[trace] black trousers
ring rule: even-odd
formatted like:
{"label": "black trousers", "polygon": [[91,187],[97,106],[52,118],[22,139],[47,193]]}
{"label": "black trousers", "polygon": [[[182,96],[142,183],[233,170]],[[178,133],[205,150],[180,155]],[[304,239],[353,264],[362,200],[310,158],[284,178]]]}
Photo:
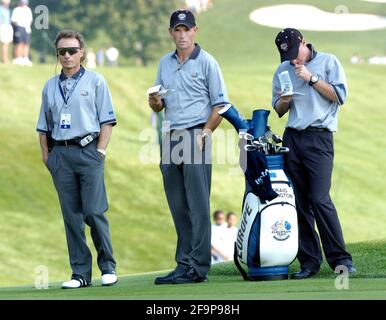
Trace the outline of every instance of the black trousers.
{"label": "black trousers", "polygon": [[323,259],[319,237],[315,229],[315,221],[319,233],[324,253],[329,266],[334,270],[339,265],[352,265],[352,257],[346,250],[342,231],[337,212],[329,194],[333,167],[334,150],[333,141],[333,133],[328,131],[298,131],[287,127],[283,137],[283,145],[289,147],[290,151],[286,156],[285,171],[293,182],[298,216],[299,234],[299,249],[297,257],[302,267],[318,272]]}

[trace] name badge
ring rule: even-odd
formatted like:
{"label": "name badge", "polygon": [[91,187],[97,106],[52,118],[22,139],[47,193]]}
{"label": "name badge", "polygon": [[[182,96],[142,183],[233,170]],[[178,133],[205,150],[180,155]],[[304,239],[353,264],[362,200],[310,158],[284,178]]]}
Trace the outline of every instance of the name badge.
{"label": "name badge", "polygon": [[71,114],[61,114],[60,127],[62,129],[70,129],[71,127]]}

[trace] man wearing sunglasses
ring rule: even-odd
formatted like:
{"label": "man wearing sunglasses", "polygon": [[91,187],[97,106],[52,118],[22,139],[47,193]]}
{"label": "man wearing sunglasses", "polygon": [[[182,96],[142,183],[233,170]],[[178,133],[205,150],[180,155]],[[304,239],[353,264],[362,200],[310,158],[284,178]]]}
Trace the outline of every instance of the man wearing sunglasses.
{"label": "man wearing sunglasses", "polygon": [[101,75],[84,69],[82,65],[86,56],[83,37],[77,32],[70,30],[59,31],[55,41],[58,62],[62,65],[62,72],[54,77],[47,81],[43,90],[41,109],[37,125],[41,145],[42,159],[50,172],[58,194],[63,215],[72,274],[71,280],[63,283],[62,288],[67,289],[85,287],[91,285],[92,267],[92,256],[87,244],[85,234],[85,223],[91,228],[91,235],[98,254],[97,259],[99,267],[102,273],[102,285],[107,286],[115,284],[118,280],[115,271],[116,263],[114,259],[109,228],[109,223],[105,215],[108,205],[104,179],[104,162],[108,143],[116,120],[111,97],[107,83]]}

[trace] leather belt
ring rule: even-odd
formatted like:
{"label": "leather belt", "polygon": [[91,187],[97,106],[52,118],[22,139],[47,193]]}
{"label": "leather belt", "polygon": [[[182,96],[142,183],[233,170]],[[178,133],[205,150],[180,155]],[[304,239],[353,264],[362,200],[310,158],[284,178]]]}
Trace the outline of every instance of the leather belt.
{"label": "leather belt", "polygon": [[305,127],[304,131],[315,132],[321,132],[330,131],[326,128],[324,128],[312,127],[310,126],[306,128]]}
{"label": "leather belt", "polygon": [[202,123],[195,125],[195,126],[183,129],[173,129],[169,132],[172,133],[177,130],[177,131],[180,130],[187,130],[200,129],[204,127],[206,123]]}
{"label": "leather belt", "polygon": [[61,146],[78,145],[79,147],[79,142],[78,144],[79,138],[75,139],[67,140],[56,141],[58,140],[53,140],[53,145],[56,146]]}
{"label": "leather belt", "polygon": [[[91,133],[83,137],[78,137],[73,139],[65,140],[53,140],[52,142],[53,146],[66,146],[73,145],[84,146],[92,142],[93,141],[97,138],[99,134],[97,133]],[[91,137],[91,141],[87,141],[84,145],[80,142],[84,142],[81,140],[85,138],[86,137]]]}

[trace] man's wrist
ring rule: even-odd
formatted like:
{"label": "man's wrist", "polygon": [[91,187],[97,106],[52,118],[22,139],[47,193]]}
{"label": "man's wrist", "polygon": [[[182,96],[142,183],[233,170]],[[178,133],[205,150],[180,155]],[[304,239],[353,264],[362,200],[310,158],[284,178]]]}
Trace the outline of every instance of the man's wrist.
{"label": "man's wrist", "polygon": [[97,151],[105,156],[106,156],[106,150],[105,149],[97,148]]}
{"label": "man's wrist", "polygon": [[206,132],[203,132],[201,136],[201,137],[203,140],[208,137],[210,136],[210,134]]}
{"label": "man's wrist", "polygon": [[315,75],[311,74],[310,78],[309,76],[309,80],[308,84],[311,86],[312,86],[318,82],[320,80],[318,75]]}
{"label": "man's wrist", "polygon": [[203,138],[201,139],[204,139],[211,136],[212,132],[212,130],[208,128],[204,128],[202,131],[201,137]]}
{"label": "man's wrist", "polygon": [[208,128],[203,128],[202,132],[204,133],[202,134],[206,133],[207,135],[211,135],[212,134],[212,130]]}

